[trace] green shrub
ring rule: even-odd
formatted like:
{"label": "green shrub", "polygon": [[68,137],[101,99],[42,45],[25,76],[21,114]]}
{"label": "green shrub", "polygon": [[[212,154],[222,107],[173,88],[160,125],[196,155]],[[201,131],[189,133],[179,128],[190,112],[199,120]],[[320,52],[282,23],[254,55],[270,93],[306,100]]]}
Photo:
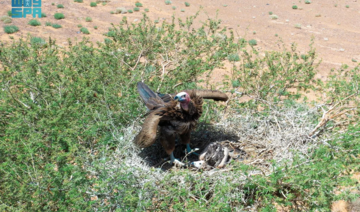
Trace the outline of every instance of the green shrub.
{"label": "green shrub", "polygon": [[127,13],[127,9],[123,7],[118,7],[117,9],[116,7],[115,13],[118,14],[126,14]]}
{"label": "green shrub", "polygon": [[45,40],[43,38],[37,37],[33,37],[30,39],[30,43],[33,45],[40,45],[41,46],[46,44]]}
{"label": "green shrub", "polygon": [[59,24],[53,24],[52,27],[56,29],[61,28],[63,27]]}
{"label": "green shrub", "polygon": [[4,32],[8,34],[11,34],[16,32],[20,30],[19,29],[17,26],[11,25],[9,26],[4,26]]}
{"label": "green shrub", "polygon": [[147,8],[144,9],[145,12],[149,12],[149,9]]}
{"label": "green shrub", "polygon": [[269,14],[270,15],[272,15],[274,13],[270,11]]}
{"label": "green shrub", "polygon": [[137,12],[137,11],[141,10],[137,7],[136,6],[133,10]]}
{"label": "green shrub", "polygon": [[274,14],[269,17],[273,20],[277,20],[278,18],[278,16]]}
{"label": "green shrub", "polygon": [[346,4],[346,8],[349,8],[351,6],[347,5]]}
{"label": "green shrub", "polygon": [[292,8],[293,9],[298,9],[297,5],[293,5]]}
{"label": "green shrub", "polygon": [[54,3],[50,4],[53,6],[56,4]]}
{"label": "green shrub", "polygon": [[85,21],[86,19],[86,22],[92,22],[92,18],[90,17],[86,17]]}
{"label": "green shrub", "polygon": [[92,7],[96,7],[97,5],[97,3],[95,2],[91,2],[90,5]]}
{"label": "green shrub", "polygon": [[142,3],[138,2],[136,2],[135,5],[137,7],[143,7]]}
{"label": "green shrub", "polygon": [[98,27],[96,26],[94,26],[94,29],[98,29]]}
{"label": "green shrub", "polygon": [[115,12],[114,11],[110,11],[110,14],[115,14]]}
{"label": "green shrub", "polygon": [[40,21],[36,20],[37,19],[33,19],[29,21],[28,24],[32,26],[40,26],[41,25]]}
{"label": "green shrub", "polygon": [[311,4],[311,1],[309,0],[305,0],[305,4]]}
{"label": "green shrub", "polygon": [[185,12],[185,10],[183,9],[181,9],[181,12]]}
{"label": "green shrub", "polygon": [[188,7],[190,6],[190,3],[186,2],[185,1],[185,6]]}
{"label": "green shrub", "polygon": [[54,18],[59,20],[60,19],[64,19],[65,18],[64,14],[60,13],[55,13],[54,16]]}
{"label": "green shrub", "polygon": [[132,13],[134,12],[130,9],[129,8],[128,13]]}
{"label": "green shrub", "polygon": [[7,12],[8,16],[11,17],[12,17],[12,11],[10,10],[8,11]]}
{"label": "green shrub", "polygon": [[44,18],[48,16],[46,14],[42,12],[41,14],[41,18]]}
{"label": "green shrub", "polygon": [[81,3],[83,3],[83,0],[74,0],[74,2]]}
{"label": "green shrub", "polygon": [[57,8],[63,8],[65,7],[61,4],[59,4],[58,3]]}
{"label": "green shrub", "polygon": [[170,0],[165,0],[165,4],[168,5],[172,4],[172,1]]}
{"label": "green shrub", "polygon": [[257,41],[254,39],[252,39],[248,41],[249,45],[253,46],[257,45]]}
{"label": "green shrub", "polygon": [[176,6],[172,6],[172,9],[175,10],[176,10]]}
{"label": "green shrub", "polygon": [[87,28],[83,27],[79,30],[84,34],[90,34],[90,33]]}
{"label": "green shrub", "polygon": [[45,26],[52,26],[52,23],[51,22],[47,22],[46,21]]}
{"label": "green shrub", "polygon": [[83,26],[80,24],[78,24],[77,27],[80,28]]}

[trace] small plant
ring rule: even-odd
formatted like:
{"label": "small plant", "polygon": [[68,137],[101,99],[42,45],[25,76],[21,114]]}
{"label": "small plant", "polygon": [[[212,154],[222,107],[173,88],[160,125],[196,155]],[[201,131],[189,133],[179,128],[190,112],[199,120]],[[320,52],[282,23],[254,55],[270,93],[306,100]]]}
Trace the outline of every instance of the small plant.
{"label": "small plant", "polygon": [[27,23],[32,26],[40,26],[41,24],[38,20],[34,19],[31,20]]}
{"label": "small plant", "polygon": [[103,2],[102,5],[105,6],[106,4],[106,2]]}
{"label": "small plant", "polygon": [[123,7],[118,7],[120,8],[116,8],[115,13],[118,14],[126,14],[127,13],[127,9]]}
{"label": "small plant", "polygon": [[138,2],[136,2],[135,5],[137,7],[143,7],[142,3]]}
{"label": "small plant", "polygon": [[275,34],[275,37],[278,37],[278,34]]}
{"label": "small plant", "polygon": [[352,62],[357,62],[357,60],[353,58],[352,57]]}
{"label": "small plant", "polygon": [[94,29],[98,29],[98,27],[96,26],[94,26]]}
{"label": "small plant", "polygon": [[252,39],[248,41],[249,45],[253,46],[257,45],[257,41],[254,39]]}
{"label": "small plant", "polygon": [[54,3],[50,4],[53,6],[56,4]]}
{"label": "small plant", "polygon": [[8,11],[7,12],[8,16],[11,17],[12,17],[12,11],[10,10]]}
{"label": "small plant", "polygon": [[84,34],[90,34],[90,33],[87,28],[83,27],[79,30]]}
{"label": "small plant", "polygon": [[172,9],[175,10],[176,10],[176,6],[172,6]]}
{"label": "small plant", "polygon": [[45,26],[52,26],[52,23],[51,22],[47,22],[46,21]]}
{"label": "small plant", "polygon": [[346,8],[349,8],[349,5],[346,5]]}
{"label": "small plant", "polygon": [[149,9],[147,8],[144,9],[145,12],[149,12]]}
{"label": "small plant", "polygon": [[172,4],[172,1],[168,0],[165,0],[165,4],[168,5]]}
{"label": "small plant", "polygon": [[140,10],[137,6],[136,8],[135,6],[134,11],[138,12]]}
{"label": "small plant", "polygon": [[61,28],[63,27],[59,24],[53,24],[52,27],[56,29]]}
{"label": "small plant", "polygon": [[44,13],[41,13],[41,18],[44,18],[48,16]]}
{"label": "small plant", "polygon": [[13,36],[9,36],[9,39],[14,39],[14,37]]}
{"label": "small plant", "polygon": [[300,29],[301,29],[301,24],[297,24],[296,23],[295,28]]}
{"label": "small plant", "polygon": [[77,27],[80,28],[83,26],[80,24],[78,24]]}
{"label": "small plant", "polygon": [[81,3],[83,3],[83,0],[74,0],[74,2]]}
{"label": "small plant", "polygon": [[311,4],[311,1],[309,0],[305,0],[305,4]]}
{"label": "small plant", "polygon": [[63,8],[65,7],[61,4],[59,4],[58,3],[57,8]]}
{"label": "small plant", "polygon": [[110,14],[114,14],[115,12],[114,11],[110,11]]}
{"label": "small plant", "polygon": [[254,36],[256,33],[256,31],[253,31]]}
{"label": "small plant", "polygon": [[54,16],[54,18],[58,20],[63,19],[65,18],[64,14],[60,13],[55,13]]}
{"label": "small plant", "polygon": [[274,14],[270,16],[272,20],[277,20],[278,18],[278,16]]}
{"label": "small plant", "polygon": [[293,9],[298,9],[297,5],[293,5],[292,8]]}
{"label": "small plant", "polygon": [[154,22],[155,24],[159,23],[159,20],[155,20]]}
{"label": "small plant", "polygon": [[20,30],[19,29],[17,26],[11,25],[9,26],[4,26],[4,29],[5,33],[10,34],[14,33]]}
{"label": "small plant", "polygon": [[97,3],[95,2],[91,2],[90,5],[92,7],[96,7],[97,5]]}
{"label": "small plant", "polygon": [[43,38],[37,37],[33,37],[30,39],[30,43],[33,45],[42,45],[46,44],[45,40]]}
{"label": "small plant", "polygon": [[190,6],[190,3],[186,2],[185,1],[185,6],[188,7]]}
{"label": "small plant", "polygon": [[181,9],[181,12],[185,12],[185,10],[183,9]]}
{"label": "small plant", "polygon": [[105,44],[109,44],[112,43],[112,40],[108,38],[104,38],[104,40]]}
{"label": "small plant", "polygon": [[238,54],[232,54],[228,55],[227,59],[231,62],[236,62],[240,61],[240,58]]}
{"label": "small plant", "polygon": [[130,9],[129,8],[128,13],[132,13],[134,12]]}
{"label": "small plant", "polygon": [[274,13],[270,11],[269,14],[270,15],[272,15]]}
{"label": "small plant", "polygon": [[1,18],[0,16],[0,21],[1,21],[5,24],[13,23],[12,22],[12,18],[11,18],[7,16],[2,16]]}
{"label": "small plant", "polygon": [[337,4],[335,4],[334,7],[337,7]]}
{"label": "small plant", "polygon": [[316,14],[315,17],[321,17],[321,14]]}
{"label": "small plant", "polygon": [[92,22],[92,18],[90,17],[86,17],[85,21],[88,22]]}

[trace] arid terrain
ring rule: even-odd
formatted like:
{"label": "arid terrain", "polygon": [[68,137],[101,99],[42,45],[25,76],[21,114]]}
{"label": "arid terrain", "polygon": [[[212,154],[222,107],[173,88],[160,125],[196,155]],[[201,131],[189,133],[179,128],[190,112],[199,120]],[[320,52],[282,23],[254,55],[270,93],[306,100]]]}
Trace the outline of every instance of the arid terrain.
{"label": "arid terrain", "polygon": [[[71,0],[42,0],[42,12],[48,16],[40,19],[41,26],[29,26],[28,21],[33,19],[30,15],[26,18],[13,18],[11,24],[19,27],[19,32],[12,34],[6,34],[3,29],[4,23],[0,21],[0,41],[7,43],[25,36],[29,34],[46,40],[50,37],[57,40],[57,44],[66,47],[68,43],[68,39],[80,41],[82,37],[86,37],[95,42],[104,42],[105,34],[112,23],[116,25],[126,16],[129,22],[138,22],[141,18],[145,8],[149,9],[148,16],[154,20],[169,21],[174,13],[176,18],[185,18],[202,9],[195,25],[199,25],[199,21],[217,17],[222,20],[223,25],[233,29],[237,37],[257,40],[257,48],[260,52],[267,51],[277,51],[282,49],[280,39],[288,48],[292,43],[296,43],[300,52],[306,52],[313,37],[318,58],[322,60],[317,77],[325,81],[332,68],[338,68],[345,64],[353,68],[360,60],[360,1],[354,0],[313,0],[309,5],[302,1],[294,1],[280,0],[276,1],[256,0],[249,1],[233,0],[229,1],[223,0],[196,0],[189,2],[190,6],[186,7],[183,1],[177,1],[173,0],[171,5],[166,5],[163,0],[159,1],[141,0],[111,0],[102,5],[101,1],[95,8],[90,6],[91,1],[86,0],[82,3],[78,3]],[[136,1],[143,4],[139,12],[123,14],[111,14],[116,8],[123,7],[127,9],[134,9]],[[0,0],[0,16],[7,15],[7,11],[11,10],[11,0]],[[229,71],[230,67],[226,66],[223,70],[218,69],[214,71],[214,81],[220,81],[222,75]],[[346,202],[339,202],[333,205],[333,211],[346,211]],[[62,28],[56,29],[50,26],[45,26],[46,22],[61,24]],[[57,20],[53,17],[56,12],[65,14],[65,19]],[[78,25],[85,27],[90,31],[89,35],[82,34]],[[86,17],[91,17],[93,22],[86,22]],[[65,8],[57,8],[57,4],[62,4]],[[293,9],[293,5],[297,5],[297,9]],[[271,18],[277,15],[277,19]]]}

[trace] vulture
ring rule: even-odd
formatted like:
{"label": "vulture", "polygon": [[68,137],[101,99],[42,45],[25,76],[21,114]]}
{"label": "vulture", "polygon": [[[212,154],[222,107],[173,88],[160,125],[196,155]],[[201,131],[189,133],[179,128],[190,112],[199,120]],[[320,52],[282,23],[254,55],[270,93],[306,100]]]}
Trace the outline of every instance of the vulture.
{"label": "vulture", "polygon": [[161,144],[168,155],[170,155],[170,164],[176,163],[180,165],[185,165],[174,157],[173,152],[175,149],[175,140],[178,135],[181,143],[186,144],[186,149],[188,153],[192,152],[190,145],[190,132],[195,129],[198,120],[202,114],[202,109],[203,99],[212,99],[216,101],[227,101],[228,97],[225,93],[215,90],[184,90],[176,94],[162,94],[153,92],[148,86],[141,82],[137,82],[137,87],[139,94],[149,111],[146,115],[142,128],[138,135],[135,137],[134,142],[138,147],[143,148],[148,147],[154,143],[157,137],[157,131],[159,126],[159,139]]}

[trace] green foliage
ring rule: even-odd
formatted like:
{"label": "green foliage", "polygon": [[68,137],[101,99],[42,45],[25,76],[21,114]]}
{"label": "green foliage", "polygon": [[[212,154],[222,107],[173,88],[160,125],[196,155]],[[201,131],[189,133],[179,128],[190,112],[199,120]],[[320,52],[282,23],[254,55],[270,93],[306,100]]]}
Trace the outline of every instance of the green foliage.
{"label": "green foliage", "polygon": [[42,12],[41,14],[41,18],[44,18],[48,16],[46,14]]}
{"label": "green foliage", "polygon": [[98,29],[98,27],[96,26],[94,26],[94,29]]}
{"label": "green foliage", "polygon": [[253,46],[257,45],[257,41],[254,39],[252,39],[248,41],[249,45]]}
{"label": "green foliage", "polygon": [[77,27],[80,28],[83,26],[80,24],[78,24]]}
{"label": "green foliage", "polygon": [[54,18],[59,20],[60,19],[64,19],[65,18],[64,14],[60,13],[55,13],[54,16]]}
{"label": "green foliage", "polygon": [[57,8],[63,8],[65,7],[61,4],[59,4],[58,3]]}
{"label": "green foliage", "polygon": [[183,9],[181,9],[181,12],[185,12],[185,10]]}
{"label": "green foliage", "polygon": [[298,9],[297,5],[293,5],[292,8],[293,9]]}
{"label": "green foliage", "polygon": [[270,11],[269,14],[270,15],[272,15],[274,13]]}
{"label": "green foliage", "polygon": [[149,9],[147,8],[144,9],[145,12],[149,12]]}
{"label": "green foliage", "polygon": [[52,27],[56,29],[61,28],[63,27],[59,24],[52,24]]}
{"label": "green foliage", "polygon": [[137,7],[143,7],[142,3],[138,2],[136,2],[135,5]]}
{"label": "green foliage", "polygon": [[8,16],[11,17],[12,17],[12,11],[10,10],[8,11],[7,12]]}
{"label": "green foliage", "polygon": [[51,22],[47,22],[46,21],[45,26],[52,26],[52,23]]}
{"label": "green foliage", "polygon": [[97,5],[97,3],[95,2],[91,2],[90,5],[92,7],[96,7]]}
{"label": "green foliage", "polygon": [[165,0],[165,4],[167,5],[171,5],[172,3],[172,1],[170,0]]}
{"label": "green foliage", "polygon": [[175,10],[176,10],[176,6],[172,6],[172,9]]}
{"label": "green foliage", "polygon": [[128,12],[129,13],[133,13],[133,10],[129,9]]}
{"label": "green foliage", "polygon": [[33,45],[45,45],[46,43],[44,39],[39,37],[33,37],[30,39],[30,43]]}
{"label": "green foliage", "polygon": [[83,27],[79,30],[84,34],[90,34],[89,30],[87,28]]}
{"label": "green foliage", "polygon": [[83,0],[74,0],[74,2],[81,3],[83,3]]}
{"label": "green foliage", "polygon": [[85,21],[88,22],[92,22],[92,18],[90,17],[86,17]]}
{"label": "green foliage", "polygon": [[190,6],[190,3],[186,2],[185,1],[185,6],[188,7]]}
{"label": "green foliage", "polygon": [[11,34],[16,32],[20,30],[19,29],[18,27],[13,25],[8,25],[10,26],[4,26],[4,32],[8,34]]}
{"label": "green foliage", "polygon": [[347,5],[346,4],[346,8],[349,8],[351,6]]}
{"label": "green foliage", "polygon": [[277,20],[278,18],[278,16],[274,14],[270,16],[272,20]]}
{"label": "green foliage", "polygon": [[136,12],[140,10],[137,6],[136,8],[135,6],[134,11],[136,11]]}
{"label": "green foliage", "polygon": [[311,4],[311,1],[309,0],[305,0],[305,4]]}
{"label": "green foliage", "polygon": [[33,19],[29,21],[28,24],[32,26],[40,26],[41,25],[40,21],[36,20],[37,19]]}
{"label": "green foliage", "polygon": [[54,3],[50,4],[53,6],[56,4]]}

